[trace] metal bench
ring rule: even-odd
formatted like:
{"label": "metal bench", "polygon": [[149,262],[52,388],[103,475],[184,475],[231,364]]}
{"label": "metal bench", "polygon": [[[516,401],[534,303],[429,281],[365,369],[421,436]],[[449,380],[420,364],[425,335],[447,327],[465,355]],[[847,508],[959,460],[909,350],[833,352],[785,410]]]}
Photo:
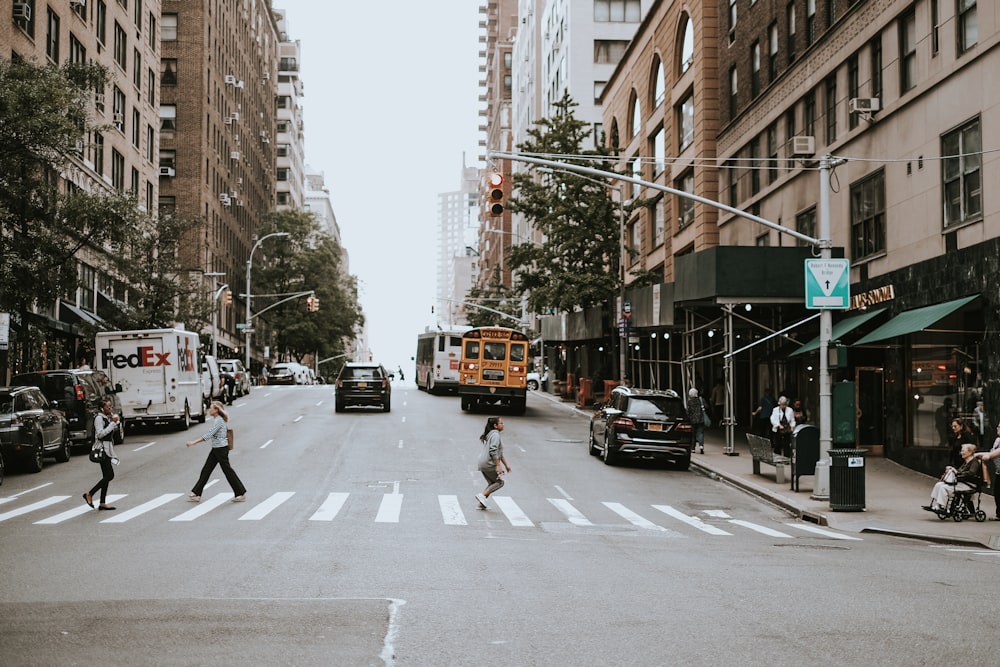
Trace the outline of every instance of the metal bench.
{"label": "metal bench", "polygon": [[791,464],[790,459],[779,454],[773,452],[771,441],[767,438],[748,433],[747,432],[746,437],[753,461],[753,474],[760,475],[760,464],[762,462],[775,467],[776,473],[776,482],[780,484],[785,484],[784,466]]}

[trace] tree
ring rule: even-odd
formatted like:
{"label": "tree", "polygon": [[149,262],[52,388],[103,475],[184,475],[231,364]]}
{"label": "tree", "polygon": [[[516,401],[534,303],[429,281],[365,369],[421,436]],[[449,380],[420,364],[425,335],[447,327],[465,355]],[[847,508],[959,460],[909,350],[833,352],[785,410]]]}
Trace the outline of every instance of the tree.
{"label": "tree", "polygon": [[[529,306],[534,312],[569,311],[606,302],[615,293],[619,283],[617,271],[620,250],[619,205],[612,198],[609,189],[598,179],[556,171],[541,177],[534,166],[526,173],[515,173],[513,180],[516,194],[511,198],[511,210],[525,215],[544,236],[545,241],[540,244],[523,243],[512,246],[510,257],[517,293],[529,292]],[[554,106],[554,114],[528,130],[529,139],[517,146],[522,153],[569,156],[566,162],[574,164],[592,164],[592,158],[608,155],[601,149],[583,150],[583,143],[592,134],[588,124],[575,118],[573,110],[577,105],[566,93]]]}
{"label": "tree", "polygon": [[[521,320],[522,314],[520,293],[516,289],[504,287],[499,281],[495,281],[485,288],[474,286],[467,294],[466,301],[472,304],[480,304],[491,310],[467,306],[467,318],[470,325],[475,327],[492,326],[519,328],[516,322]],[[492,311],[500,311],[509,315],[508,317]]]}

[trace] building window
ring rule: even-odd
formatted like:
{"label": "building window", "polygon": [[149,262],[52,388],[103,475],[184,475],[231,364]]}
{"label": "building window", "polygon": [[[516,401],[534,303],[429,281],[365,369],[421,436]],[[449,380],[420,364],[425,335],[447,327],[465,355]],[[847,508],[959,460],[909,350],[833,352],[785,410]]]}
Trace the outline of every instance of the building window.
{"label": "building window", "polygon": [[981,159],[982,144],[979,118],[942,136],[942,167],[944,202],[944,224],[945,228],[982,218]]}
{"label": "building window", "polygon": [[86,21],[86,3],[71,3],[71,8],[82,20]]}
{"label": "building window", "polygon": [[140,177],[138,169],[132,166],[131,171],[131,178],[130,191],[138,200],[140,181]]}
{"label": "building window", "polygon": [[600,104],[600,98],[603,93],[607,83],[606,81],[594,81],[594,104]]}
{"label": "building window", "polygon": [[665,96],[665,85],[664,70],[662,62],[657,57],[653,73],[654,79],[651,87],[653,92],[652,107],[654,109],[658,108],[663,103]]}
{"label": "building window", "polygon": [[666,151],[665,138],[665,131],[662,125],[654,135],[651,142],[651,149],[654,159],[654,170],[653,177],[654,179],[665,170]]}
{"label": "building window", "polygon": [[768,47],[769,51],[768,64],[768,81],[772,82],[777,78],[778,56],[778,26],[776,21],[770,24],[768,31]]}
{"label": "building window", "polygon": [[977,0],[958,0],[958,5],[957,9],[958,13],[958,42],[959,54],[964,53],[976,45],[978,38],[977,9]]}
{"label": "building window", "polygon": [[276,171],[276,181],[288,181],[290,172],[289,168],[278,168]]}
{"label": "building window", "polygon": [[[689,198],[677,196],[678,225],[678,229],[682,229],[694,222],[695,212],[695,201]],[[689,193],[694,194],[694,174],[693,170],[689,169],[682,174],[675,182],[674,187],[678,190]]]}
{"label": "building window", "polygon": [[756,98],[760,91],[760,69],[761,65],[760,46],[758,41],[754,41],[750,49],[751,72],[750,87],[751,99]]}
{"label": "building window", "polygon": [[80,293],[80,298],[79,305],[86,310],[92,312],[96,312],[95,307],[95,292],[97,272],[94,268],[82,263],[79,264]]}
{"label": "building window", "polygon": [[665,226],[667,197],[661,197],[654,205],[653,210],[654,219],[653,224],[653,248],[663,245],[665,237]]}
{"label": "building window", "polygon": [[150,49],[156,51],[158,37],[157,36],[157,20],[156,15],[150,11],[149,15],[148,44]]}
{"label": "building window", "polygon": [[69,39],[69,61],[74,64],[82,64],[86,63],[87,55],[87,51],[83,44],[71,33]]}
{"label": "building window", "polygon": [[124,156],[112,147],[112,159],[111,174],[112,186],[119,191],[124,191],[125,165],[125,160]]}
{"label": "building window", "polygon": [[[850,55],[847,61],[848,99],[853,99],[859,97],[859,90],[860,86],[859,75],[859,62],[858,53]],[[848,113],[849,128],[853,129],[857,127],[859,123],[859,114],[855,113]]]}
{"label": "building window", "polygon": [[917,66],[916,49],[917,45],[916,30],[916,16],[915,11],[912,7],[899,19],[900,61],[900,87],[901,93],[908,91],[916,85],[917,73]]}
{"label": "building window", "polygon": [[686,12],[681,18],[684,23],[683,40],[680,54],[679,73],[683,74],[690,68],[693,63],[694,53],[694,41],[693,24]]}
{"label": "building window", "polygon": [[[939,5],[937,0],[930,0],[931,39],[931,47],[932,57],[937,55],[939,51],[940,45]],[[961,0],[958,1],[961,5]]]}
{"label": "building window", "polygon": [[277,192],[276,195],[276,201],[277,205],[284,206],[290,204],[290,193],[286,192]]}
{"label": "building window", "polygon": [[286,96],[282,95],[277,97],[277,109],[288,109],[291,107],[290,96]]}
{"label": "building window", "polygon": [[159,167],[164,167],[176,169],[176,150],[161,150],[158,163]]}
{"label": "building window", "polygon": [[[817,238],[816,226],[817,222],[816,212],[816,208],[814,207],[796,215],[796,225],[795,229],[800,233],[809,236],[813,238]],[[808,246],[812,246],[812,244],[802,239],[797,239],[797,245],[803,247]]]}
{"label": "building window", "polygon": [[146,124],[146,160],[151,163],[154,161],[156,146],[154,129],[152,125]]}
{"label": "building window", "polygon": [[786,161],[786,169],[790,170],[794,169],[795,160],[792,156],[792,139],[796,136],[796,116],[794,106],[785,113],[785,129]]}
{"label": "building window", "polygon": [[139,149],[141,145],[141,116],[139,110],[133,107],[132,114],[132,143],[135,148]]}
{"label": "building window", "polygon": [[159,114],[160,116],[160,131],[161,139],[166,138],[173,138],[177,129],[176,120],[176,105],[161,105]]}
{"label": "building window", "polygon": [[737,115],[738,91],[738,83],[737,70],[735,64],[730,68],[729,79],[729,114],[731,119]]}
{"label": "building window", "polygon": [[59,44],[60,20],[59,15],[54,12],[51,7],[47,7],[46,55],[54,63],[59,64]]}
{"label": "building window", "polygon": [[[733,33],[736,27],[738,17],[737,4],[737,0],[729,0],[729,6],[728,17],[729,25],[728,25],[730,33]],[[730,39],[732,39],[732,34],[731,34]]]}
{"label": "building window", "polygon": [[826,0],[827,27],[828,29],[834,25],[838,18],[838,0]]}
{"label": "building window", "polygon": [[156,79],[154,71],[150,68],[147,68],[147,96],[146,94],[147,103],[151,106],[155,106]]}
{"label": "building window", "polygon": [[885,205],[884,172],[880,170],[851,186],[851,205],[852,251],[854,259],[862,259],[885,251]]}
{"label": "building window", "polygon": [[789,2],[786,8],[786,36],[788,59],[789,64],[795,60],[796,54],[795,46],[796,28],[796,12],[794,2]]}
{"label": "building window", "polygon": [[826,142],[828,146],[837,140],[837,88],[836,75],[835,73],[827,77],[825,84],[825,118]]}
{"label": "building window", "polygon": [[134,86],[137,90],[141,90],[142,82],[142,57],[139,49],[135,48],[133,51],[133,82]]}
{"label": "building window", "polygon": [[160,37],[161,41],[176,41],[178,33],[178,14],[163,14],[161,18],[161,26]]}
{"label": "building window", "polygon": [[125,118],[126,98],[124,93],[116,85],[113,89],[113,123],[118,130],[125,133]]}
{"label": "building window", "polygon": [[728,202],[729,206],[736,207],[739,202],[738,193],[739,175],[738,168],[733,160],[726,161],[727,189],[729,201]]}
{"label": "building window", "polygon": [[104,153],[105,143],[103,135],[99,132],[94,132],[94,140],[91,146],[91,161],[94,166],[94,171],[99,175],[104,175]]}
{"label": "building window", "polygon": [[767,247],[771,245],[770,240],[770,232],[764,232],[756,237],[755,242],[756,247]]}
{"label": "building window", "polygon": [[882,62],[882,50],[881,35],[876,35],[870,43],[871,91],[872,97],[881,98],[883,93]]}
{"label": "building window", "polygon": [[694,135],[694,122],[695,114],[693,93],[689,93],[681,102],[677,108],[678,145],[681,151],[690,146],[693,141]]}
{"label": "building window", "polygon": [[637,94],[633,90],[633,98],[631,124],[631,135],[634,139],[640,133],[642,125],[641,108],[640,101]]}
{"label": "building window", "polygon": [[127,71],[127,33],[116,20],[114,31],[114,60],[123,71]]}
{"label": "building window", "polygon": [[768,126],[766,132],[767,164],[768,184],[774,183],[778,177],[778,130],[777,121]]}
{"label": "building window", "polygon": [[816,38],[816,0],[806,0],[806,27],[805,32],[806,46],[807,48],[813,44]]}
{"label": "building window", "polygon": [[750,166],[751,192],[751,196],[758,194],[761,188],[760,167],[760,154],[759,137],[755,136],[750,141],[748,145]]}
{"label": "building window", "polygon": [[641,223],[639,219],[635,219],[629,224],[628,231],[628,265],[630,266],[638,262],[641,255]]}
{"label": "building window", "polygon": [[97,0],[95,15],[95,34],[98,41],[101,45],[106,44],[106,30],[107,10],[105,0]]}
{"label": "building window", "polygon": [[804,96],[803,111],[803,129],[805,136],[815,136],[815,127],[816,109],[815,90],[809,92]]}
{"label": "building window", "polygon": [[599,64],[617,64],[623,55],[629,43],[629,40],[594,40],[594,63]]}
{"label": "building window", "polygon": [[[643,180],[642,163],[641,157],[637,156],[632,159],[632,177]],[[638,198],[640,191],[640,186],[634,182],[632,185],[632,191],[631,198]]]}
{"label": "building window", "polygon": [[283,144],[279,144],[276,148],[276,157],[288,157],[290,153],[290,148],[289,144]]}
{"label": "building window", "polygon": [[641,19],[641,9],[640,0],[594,0],[594,22],[639,22]]}

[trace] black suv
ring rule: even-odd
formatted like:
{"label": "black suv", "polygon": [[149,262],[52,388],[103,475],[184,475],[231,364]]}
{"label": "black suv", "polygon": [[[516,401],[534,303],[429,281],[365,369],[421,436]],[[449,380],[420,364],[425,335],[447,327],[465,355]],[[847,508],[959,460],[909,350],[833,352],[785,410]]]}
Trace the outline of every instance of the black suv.
{"label": "black suv", "polygon": [[601,455],[606,464],[612,465],[625,458],[669,462],[684,470],[689,468],[691,456],[691,426],[687,419],[685,403],[673,390],[649,390],[626,387],[618,387],[613,390],[609,400],[594,413],[590,425],[589,450],[591,455]]}
{"label": "black suv", "polygon": [[5,465],[23,464],[28,471],[37,473],[42,470],[44,457],[53,455],[58,462],[67,462],[71,455],[71,444],[68,424],[61,410],[55,409],[37,387],[29,386],[0,387],[0,454],[3,460],[0,469]]}
{"label": "black suv", "polygon": [[348,405],[381,406],[384,412],[390,412],[391,392],[390,375],[382,365],[375,363],[347,363],[341,370],[336,381],[335,404],[335,412],[342,412]]}
{"label": "black suv", "polygon": [[116,393],[120,388],[113,387],[107,375],[102,370],[78,369],[58,369],[15,375],[12,379],[12,384],[39,387],[53,407],[63,411],[69,424],[70,437],[74,444],[82,446],[91,446],[94,441],[94,422],[103,400],[107,399],[112,401],[112,411],[118,415],[122,412],[120,400]]}

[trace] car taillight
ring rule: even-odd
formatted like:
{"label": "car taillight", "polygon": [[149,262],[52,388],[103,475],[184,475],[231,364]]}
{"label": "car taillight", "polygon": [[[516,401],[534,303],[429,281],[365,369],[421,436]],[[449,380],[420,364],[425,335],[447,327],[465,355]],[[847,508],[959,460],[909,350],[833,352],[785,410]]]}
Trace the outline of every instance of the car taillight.
{"label": "car taillight", "polygon": [[382,387],[383,389],[387,389],[389,387],[389,383],[388,379],[384,378],[382,380]]}
{"label": "car taillight", "polygon": [[675,425],[675,431],[690,432],[692,431],[691,423],[687,422],[681,422]]}
{"label": "car taillight", "polygon": [[615,419],[612,425],[617,428],[622,429],[635,429],[635,423],[631,418],[620,417]]}
{"label": "car taillight", "polygon": [[336,384],[336,385],[338,388],[342,388],[343,386],[343,380],[341,379],[337,379]]}
{"label": "car taillight", "polygon": [[82,388],[82,385],[77,384],[74,385],[75,395],[77,400],[82,400],[86,397]]}

